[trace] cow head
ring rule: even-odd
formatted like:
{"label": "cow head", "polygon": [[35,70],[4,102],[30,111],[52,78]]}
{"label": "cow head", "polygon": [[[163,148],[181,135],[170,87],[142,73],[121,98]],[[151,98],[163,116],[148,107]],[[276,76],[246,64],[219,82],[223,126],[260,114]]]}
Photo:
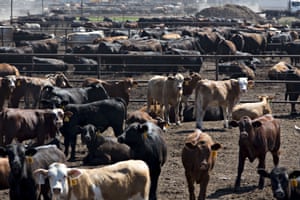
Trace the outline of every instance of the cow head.
{"label": "cow head", "polygon": [[26,158],[26,156],[33,156],[37,151],[36,149],[32,148],[26,149],[24,145],[20,143],[16,143],[18,144],[10,144],[5,147],[0,147],[0,155],[3,156],[8,156],[10,168],[11,170],[11,175],[17,178],[27,177],[27,167],[26,163],[28,160],[29,164],[32,160],[32,158],[30,157]]}
{"label": "cow head", "polygon": [[218,143],[214,143],[212,139],[208,134],[204,133],[199,129],[196,129],[194,132],[187,136],[186,140],[185,141],[185,148],[196,153],[195,155],[195,159],[199,165],[201,171],[202,170],[209,170],[213,168],[215,159],[216,159],[217,152],[221,147],[222,146]]}
{"label": "cow head", "polygon": [[262,176],[270,179],[271,181],[272,189],[274,197],[279,200],[284,199],[290,199],[291,195],[291,192],[295,186],[296,187],[299,183],[300,181],[299,179],[300,175],[300,171],[294,171],[289,174],[287,169],[282,167],[275,167],[270,173],[268,172],[264,169],[258,169],[258,173]]}
{"label": "cow head", "polygon": [[239,85],[240,91],[243,92],[247,92],[248,88],[249,86],[249,88],[253,87],[254,83],[254,81],[250,80],[249,81],[247,77],[239,77],[237,80]]}
{"label": "cow head", "polygon": [[14,92],[13,91],[16,87],[16,76],[12,75],[7,75],[9,76],[5,76],[2,80],[2,85],[8,88],[10,93]]}
{"label": "cow head", "polygon": [[51,137],[55,137],[55,132],[56,134],[63,125],[64,115],[64,111],[62,109],[58,108],[54,108],[54,109],[47,110],[49,111],[45,113],[45,119],[50,123],[50,127],[52,131],[49,133],[53,134],[49,136]]}
{"label": "cow head", "polygon": [[92,143],[94,140],[94,142],[96,141],[97,133],[97,129],[94,125],[90,124],[86,125],[82,127],[79,127],[79,130],[81,134],[81,139],[83,144],[87,144],[88,145]]}
{"label": "cow head", "polygon": [[253,133],[255,128],[257,128],[261,126],[263,124],[259,121],[252,121],[250,117],[246,116],[244,116],[238,121],[236,121],[234,120],[229,123],[230,126],[235,127],[239,127],[240,135],[240,142],[242,141],[247,142],[252,141],[254,135]]}
{"label": "cow head", "polygon": [[46,178],[49,178],[50,187],[52,195],[53,195],[54,199],[61,199],[58,197],[67,197],[67,196],[69,192],[69,188],[77,184],[78,184],[78,178],[82,175],[82,171],[78,169],[72,168],[73,169],[67,168],[66,164],[60,163],[55,163],[57,162],[53,163],[49,166],[48,170],[42,169],[38,169],[34,171],[34,175],[40,178],[37,180],[40,180],[39,184],[43,184]]}

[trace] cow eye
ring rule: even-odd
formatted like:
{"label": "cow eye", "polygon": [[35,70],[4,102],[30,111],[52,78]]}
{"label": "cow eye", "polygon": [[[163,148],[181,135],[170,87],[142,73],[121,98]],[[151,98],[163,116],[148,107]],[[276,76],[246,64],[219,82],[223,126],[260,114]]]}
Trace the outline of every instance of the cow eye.
{"label": "cow eye", "polygon": [[207,143],[204,141],[200,141],[199,144],[201,145],[205,145]]}

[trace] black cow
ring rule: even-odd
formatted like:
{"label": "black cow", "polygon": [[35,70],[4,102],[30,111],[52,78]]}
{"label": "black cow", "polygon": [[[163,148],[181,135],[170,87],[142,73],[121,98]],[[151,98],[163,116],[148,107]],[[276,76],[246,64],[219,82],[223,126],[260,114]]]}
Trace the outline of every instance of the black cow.
{"label": "black cow", "polygon": [[258,169],[258,173],[262,176],[270,179],[271,180],[271,184],[274,197],[278,200],[296,200],[300,199],[300,193],[299,189],[300,181],[300,171],[298,170],[293,171],[289,173],[287,169],[283,167],[274,167],[270,173],[268,172],[264,169]]}
{"label": "black cow", "polygon": [[67,64],[72,64],[74,68],[74,73],[79,74],[86,74],[88,73],[95,74],[96,70],[97,72],[98,65],[97,61],[94,60],[94,59],[82,57],[81,56],[67,55],[68,56],[64,56],[64,62],[69,63]]}
{"label": "black cow", "polygon": [[75,159],[75,155],[76,137],[80,130],[78,126],[83,126],[89,124],[93,124],[101,132],[105,131],[108,127],[112,127],[115,135],[118,136],[123,132],[123,124],[126,118],[127,114],[127,109],[125,101],[120,98],[114,99],[106,99],[89,103],[83,104],[68,104],[64,106],[64,110],[69,118],[65,118],[63,127],[60,129],[62,134],[64,135],[65,155],[68,156],[68,150],[70,144],[72,150],[70,159],[71,161]]}
{"label": "black cow", "polygon": [[167,157],[167,146],[163,137],[163,130],[152,122],[147,122],[142,124],[138,123],[133,123],[129,125],[123,133],[123,134],[118,137],[118,142],[127,144],[131,149],[132,155],[131,155],[133,159],[139,159],[144,161],[148,164],[150,171],[151,180],[150,195],[150,200],[156,200],[157,198],[156,192],[158,180],[161,172],[161,168],[166,161]]}
{"label": "black cow", "polygon": [[83,159],[83,163],[87,165],[113,164],[114,163],[125,160],[129,160],[130,158],[130,148],[125,144],[118,143],[116,137],[110,137],[102,135],[97,133],[97,129],[94,125],[90,124],[88,124],[81,128],[80,127],[81,136],[81,140],[84,145],[85,143],[88,149],[88,153],[87,156]]}
{"label": "black cow", "polygon": [[[9,179],[9,189],[10,187],[9,195],[11,200],[27,199],[28,200],[36,200],[39,195],[41,195],[37,193],[37,179],[32,175],[33,171],[39,168],[47,169],[50,164],[54,162],[65,162],[65,157],[62,151],[58,149],[55,145],[46,145],[34,148],[30,148],[26,149],[24,145],[20,143],[15,144],[11,144],[4,147],[0,147],[0,156],[8,156],[10,168]],[[49,191],[49,184],[43,184],[41,187],[41,192],[43,196],[43,199],[47,200],[52,198],[48,195]]]}
{"label": "black cow", "polygon": [[16,30],[13,34],[13,38],[15,42],[16,46],[21,46],[19,45],[20,41],[21,41],[28,40],[26,41],[33,40],[40,40],[53,38],[53,35],[39,32],[34,32],[23,30]]}
{"label": "black cow", "polygon": [[46,108],[61,107],[62,105],[67,103],[76,104],[86,103],[95,101],[109,98],[109,97],[104,87],[100,84],[96,85],[94,85],[89,87],[79,88],[63,88],[52,86],[45,86],[42,90],[40,94],[40,108]]}
{"label": "black cow", "polygon": [[58,53],[58,49],[59,45],[57,40],[55,39],[44,39],[46,40],[28,41],[20,41],[19,44],[21,46],[31,46],[34,53],[51,53],[55,54]]}
{"label": "black cow", "polygon": [[34,71],[41,72],[51,72],[64,71],[68,70],[68,66],[63,60],[52,58],[47,58],[35,57],[35,56],[32,58],[33,64],[32,70]]}

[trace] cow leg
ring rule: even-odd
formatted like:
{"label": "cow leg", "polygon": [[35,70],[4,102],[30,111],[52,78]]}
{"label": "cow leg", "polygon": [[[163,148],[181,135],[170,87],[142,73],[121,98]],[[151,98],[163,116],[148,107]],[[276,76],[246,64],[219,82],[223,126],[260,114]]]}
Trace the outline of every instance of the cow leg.
{"label": "cow leg", "polygon": [[239,154],[238,170],[237,178],[236,178],[234,190],[236,191],[238,190],[240,186],[241,176],[244,169],[244,166],[246,157],[245,157],[241,155],[241,151]]}
{"label": "cow leg", "polygon": [[157,196],[156,194],[158,181],[161,170],[162,169],[154,169],[156,168],[152,169],[154,168],[150,169],[151,184],[150,189],[150,196],[149,200],[157,200]]}
{"label": "cow leg", "polygon": [[68,156],[69,152],[70,141],[70,137],[67,135],[65,135],[64,138],[64,144],[65,148],[64,153],[66,157]]}
{"label": "cow leg", "polygon": [[191,175],[186,171],[185,170],[185,175],[187,180],[189,195],[189,200],[195,200],[195,196],[194,189],[195,191],[194,185],[194,181]]}
{"label": "cow leg", "polygon": [[279,162],[279,151],[275,151],[277,152],[272,152],[273,162],[274,166],[277,166]]}
{"label": "cow leg", "polygon": [[77,135],[75,132],[74,136],[73,134],[70,142],[71,148],[71,155],[69,161],[75,161],[76,146]]}
{"label": "cow leg", "polygon": [[204,109],[204,108],[200,106],[199,110],[198,112],[195,108],[196,114],[196,128],[200,129],[201,131],[203,128],[203,121],[204,115],[206,111],[206,109]]}
{"label": "cow leg", "polygon": [[175,121],[176,125],[180,125],[179,109],[180,104],[179,103],[174,106],[175,116]]}
{"label": "cow leg", "polygon": [[[161,107],[165,109],[162,109],[162,110],[164,114],[164,121],[165,119],[167,123],[170,124],[170,120],[169,115],[170,106],[167,102],[166,104]],[[176,120],[176,116],[175,117],[175,122]],[[174,114],[176,115],[176,113]]]}
{"label": "cow leg", "polygon": [[205,200],[207,187],[208,183],[210,178],[208,172],[202,179],[200,183],[200,190],[198,198],[198,200]]}
{"label": "cow leg", "polygon": [[[265,156],[267,155],[264,155],[259,157],[258,169],[265,169]],[[263,189],[264,185],[264,178],[261,174],[259,178],[259,183],[258,185],[259,189]]]}
{"label": "cow leg", "polygon": [[223,126],[224,124],[224,128],[228,128],[229,126],[228,117],[229,119],[228,107],[223,106],[221,107],[222,109],[223,116],[224,122]]}

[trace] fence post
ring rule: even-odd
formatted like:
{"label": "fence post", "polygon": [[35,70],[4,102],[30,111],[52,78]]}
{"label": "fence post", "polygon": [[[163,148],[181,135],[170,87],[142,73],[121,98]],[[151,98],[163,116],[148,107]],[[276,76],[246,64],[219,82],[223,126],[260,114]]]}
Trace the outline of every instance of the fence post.
{"label": "fence post", "polygon": [[102,63],[101,62],[102,60],[100,55],[96,56],[98,57],[98,61],[97,74],[97,78],[100,79],[100,78],[101,72],[100,74],[101,70],[101,65]]}
{"label": "fence post", "polygon": [[218,80],[219,70],[219,64],[218,66],[219,62],[219,57],[217,56],[215,57],[215,61],[216,71],[215,69],[216,73],[215,75],[216,79],[217,80]]}

